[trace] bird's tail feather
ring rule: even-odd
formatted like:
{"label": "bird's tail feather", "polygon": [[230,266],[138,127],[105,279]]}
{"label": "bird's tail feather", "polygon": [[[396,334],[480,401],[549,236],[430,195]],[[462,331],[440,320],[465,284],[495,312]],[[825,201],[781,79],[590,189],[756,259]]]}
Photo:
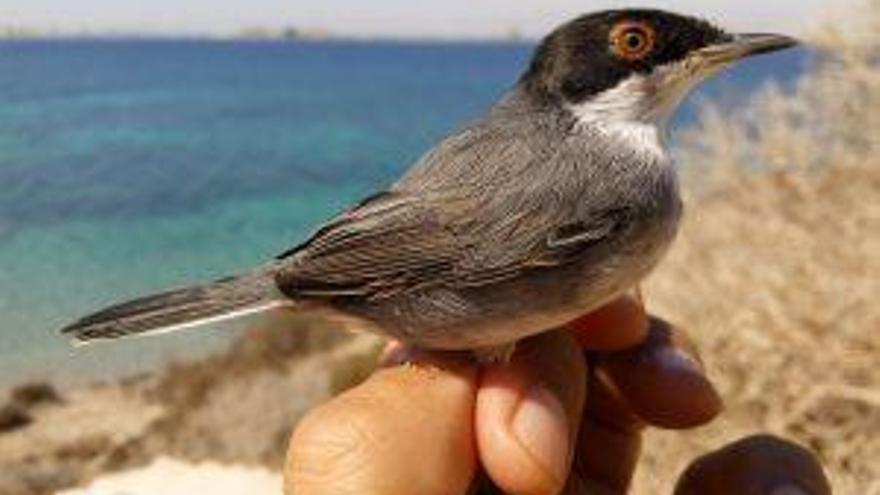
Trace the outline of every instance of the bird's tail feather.
{"label": "bird's tail feather", "polygon": [[114,339],[128,336],[165,333],[227,320],[263,312],[290,304],[276,288],[272,274],[266,271],[257,271],[240,276],[227,278],[211,283],[153,295],[111,307],[86,317],[63,329],[62,333],[70,335],[78,343]]}

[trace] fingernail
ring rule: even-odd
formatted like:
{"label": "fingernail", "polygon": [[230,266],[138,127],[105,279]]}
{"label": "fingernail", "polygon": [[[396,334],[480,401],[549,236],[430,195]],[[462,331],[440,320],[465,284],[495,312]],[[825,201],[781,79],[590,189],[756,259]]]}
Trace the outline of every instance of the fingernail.
{"label": "fingernail", "polygon": [[523,397],[513,418],[511,429],[520,444],[548,474],[562,485],[568,474],[570,458],[570,429],[566,412],[560,400],[543,385],[535,385]]}
{"label": "fingernail", "polygon": [[796,485],[787,484],[775,488],[771,491],[770,495],[810,495],[807,491]]}

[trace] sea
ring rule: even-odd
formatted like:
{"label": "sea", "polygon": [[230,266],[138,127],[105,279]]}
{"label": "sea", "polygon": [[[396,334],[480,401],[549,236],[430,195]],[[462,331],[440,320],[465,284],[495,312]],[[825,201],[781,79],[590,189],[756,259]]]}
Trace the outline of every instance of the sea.
{"label": "sea", "polygon": [[[472,42],[301,42],[297,41],[114,40],[0,41],[0,388],[23,380],[92,381],[150,370],[172,361],[189,360],[223,348],[240,328],[228,328],[75,348],[57,331],[68,322],[102,306],[154,291],[218,277],[256,265],[304,239],[316,225],[354,201],[390,183],[437,140],[479,116],[514,83],[534,48],[530,43]],[[809,52],[798,50],[758,58],[717,78],[689,99],[676,117],[674,131],[695,124],[700,103],[709,100],[731,105],[769,83],[790,87],[809,66]]]}

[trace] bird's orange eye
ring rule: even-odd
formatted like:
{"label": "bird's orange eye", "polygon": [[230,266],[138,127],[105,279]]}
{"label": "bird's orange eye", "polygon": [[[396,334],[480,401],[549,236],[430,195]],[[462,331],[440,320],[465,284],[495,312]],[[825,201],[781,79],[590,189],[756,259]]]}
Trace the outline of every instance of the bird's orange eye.
{"label": "bird's orange eye", "polygon": [[610,44],[613,52],[619,57],[625,60],[633,61],[642,59],[648,55],[654,47],[656,36],[654,29],[645,23],[625,21],[615,26],[610,35]]}

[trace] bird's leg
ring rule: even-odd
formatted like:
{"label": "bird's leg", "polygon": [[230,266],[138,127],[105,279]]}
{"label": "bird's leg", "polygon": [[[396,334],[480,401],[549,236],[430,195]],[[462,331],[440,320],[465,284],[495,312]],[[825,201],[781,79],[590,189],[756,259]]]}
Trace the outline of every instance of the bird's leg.
{"label": "bird's leg", "polygon": [[510,361],[516,349],[516,342],[498,346],[479,348],[473,350],[474,355],[479,364],[483,365],[506,364]]}

